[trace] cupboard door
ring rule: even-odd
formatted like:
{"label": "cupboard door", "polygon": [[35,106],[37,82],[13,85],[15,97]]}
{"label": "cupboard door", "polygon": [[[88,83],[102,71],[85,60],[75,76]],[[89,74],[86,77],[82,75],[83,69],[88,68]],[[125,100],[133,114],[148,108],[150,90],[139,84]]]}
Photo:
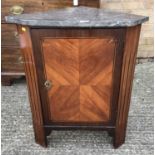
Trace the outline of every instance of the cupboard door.
{"label": "cupboard door", "polygon": [[42,45],[42,49],[44,61],[45,73],[46,79],[51,82],[52,86],[48,91],[48,105],[50,112],[50,120],[53,122],[106,122],[110,121],[112,86],[112,82],[115,51],[116,46],[114,41],[112,40],[101,38],[98,39],[94,38],[86,39],[88,38],[72,39],[56,39],[48,38],[43,40]]}

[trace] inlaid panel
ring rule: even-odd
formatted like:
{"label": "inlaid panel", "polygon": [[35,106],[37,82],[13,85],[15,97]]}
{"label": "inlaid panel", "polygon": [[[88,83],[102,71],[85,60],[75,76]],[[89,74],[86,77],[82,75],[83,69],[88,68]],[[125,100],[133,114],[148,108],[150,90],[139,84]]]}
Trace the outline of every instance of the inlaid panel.
{"label": "inlaid panel", "polygon": [[79,121],[79,114],[80,116],[79,109],[79,104],[80,106],[79,97],[79,87],[77,86],[72,85],[70,86],[53,86],[52,90],[49,93],[49,97],[51,105],[51,115],[52,121],[58,121],[63,122],[70,121]]}
{"label": "inlaid panel", "polygon": [[79,57],[80,63],[79,61],[80,83],[80,120],[88,122],[91,121],[105,121],[109,119],[110,111],[110,102],[112,86],[112,79],[113,61],[114,51],[115,45],[112,40],[106,39],[82,39],[80,40],[79,53]]}
{"label": "inlaid panel", "polygon": [[112,39],[89,39],[85,38],[81,39],[52,39],[48,38],[43,40],[42,45],[46,78],[47,80],[51,81],[52,85],[51,89],[48,90],[48,94],[49,106],[51,116],[50,120],[54,122],[107,122],[110,118],[110,112],[112,89],[113,63],[115,52],[115,43]]}
{"label": "inlaid panel", "polygon": [[65,40],[66,39],[46,39],[43,43],[43,51],[45,60],[45,64],[46,72],[47,79],[51,79],[53,84],[56,85],[78,85],[79,83],[79,60],[78,45],[78,41],[73,39],[74,40],[69,39]]}
{"label": "inlaid panel", "polygon": [[111,83],[112,78],[111,73],[112,75],[113,62],[113,58],[115,45],[113,42],[113,40],[105,39],[82,39],[80,40],[79,51],[79,57],[80,63],[79,61],[80,79],[80,84],[85,85],[108,85],[108,87]]}
{"label": "inlaid panel", "polygon": [[98,121],[100,122],[109,120],[110,104],[110,91],[104,87],[102,86],[96,85],[98,86],[82,85],[80,87],[80,120],[83,121],[87,122],[91,121]]}

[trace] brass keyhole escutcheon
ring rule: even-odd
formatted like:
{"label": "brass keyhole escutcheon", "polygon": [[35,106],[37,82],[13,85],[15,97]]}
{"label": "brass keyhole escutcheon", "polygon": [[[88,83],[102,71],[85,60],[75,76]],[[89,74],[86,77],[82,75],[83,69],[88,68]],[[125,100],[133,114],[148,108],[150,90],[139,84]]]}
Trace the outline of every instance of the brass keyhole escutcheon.
{"label": "brass keyhole escutcheon", "polygon": [[52,82],[48,80],[47,81],[46,80],[44,84],[46,88],[47,89],[49,90],[52,86]]}

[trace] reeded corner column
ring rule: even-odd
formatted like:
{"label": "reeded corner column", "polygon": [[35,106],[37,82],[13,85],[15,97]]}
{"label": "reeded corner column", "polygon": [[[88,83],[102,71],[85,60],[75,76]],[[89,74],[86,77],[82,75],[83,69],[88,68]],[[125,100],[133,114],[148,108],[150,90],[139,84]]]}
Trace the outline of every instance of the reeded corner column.
{"label": "reeded corner column", "polygon": [[36,69],[33,56],[33,51],[32,46],[29,29],[28,27],[18,26],[18,29],[20,37],[20,44],[23,57],[24,61],[24,67],[26,75],[26,78],[28,89],[30,103],[32,114],[33,123],[35,139],[36,143],[37,143],[45,147],[47,146],[47,142],[45,130],[43,126],[43,119],[41,107],[41,103],[39,93],[38,85],[37,81]]}
{"label": "reeded corner column", "polygon": [[118,107],[117,115],[115,132],[114,141],[114,147],[116,148],[123,144],[125,141],[125,137],[126,133],[127,123],[129,108],[131,96],[132,86],[134,74],[135,67],[136,61],[137,50],[138,46],[139,38],[140,33],[141,25],[136,26],[127,28],[126,35],[125,45],[124,49],[123,62],[122,67],[121,80],[119,96]]}

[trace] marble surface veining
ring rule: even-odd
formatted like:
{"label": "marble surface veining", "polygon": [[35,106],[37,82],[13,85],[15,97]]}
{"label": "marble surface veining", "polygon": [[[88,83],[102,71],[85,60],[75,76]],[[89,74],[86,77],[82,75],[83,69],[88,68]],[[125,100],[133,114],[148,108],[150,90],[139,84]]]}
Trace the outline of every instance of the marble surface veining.
{"label": "marble surface veining", "polygon": [[128,27],[137,25],[142,23],[146,21],[148,21],[149,18],[145,16],[142,16],[124,13],[110,11],[108,10],[95,8],[85,7],[71,7],[67,8],[59,9],[54,9],[49,11],[43,12],[33,13],[29,14],[15,15],[6,16],[5,18],[8,23],[14,23],[24,25],[35,26],[39,26],[44,27],[42,26],[59,27],[109,27]]}

